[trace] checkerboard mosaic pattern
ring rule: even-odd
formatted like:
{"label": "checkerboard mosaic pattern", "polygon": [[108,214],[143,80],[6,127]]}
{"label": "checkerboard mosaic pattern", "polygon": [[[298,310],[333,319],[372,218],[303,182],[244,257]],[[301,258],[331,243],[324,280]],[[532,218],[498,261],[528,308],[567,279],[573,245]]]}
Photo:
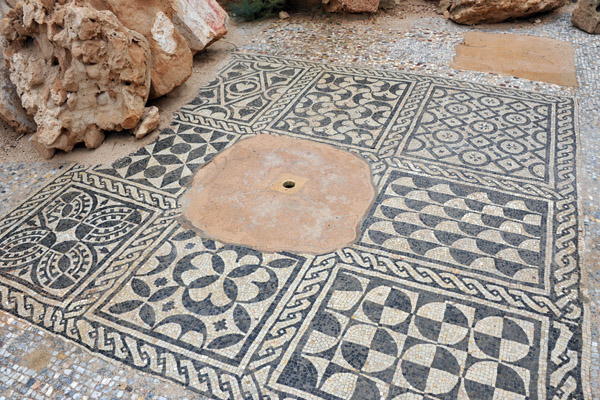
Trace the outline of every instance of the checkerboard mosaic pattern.
{"label": "checkerboard mosaic pattern", "polygon": [[[575,161],[577,148],[574,100],[419,75],[341,67],[273,57],[237,53],[221,74],[176,114],[173,124],[155,142],[109,166],[73,166],[0,221],[0,308],[105,356],[178,383],[211,399],[584,399],[583,332],[587,323],[580,291],[579,224]],[[219,152],[245,136],[263,133],[288,135],[330,144],[356,153],[371,164],[378,195],[354,245],[326,255],[264,254],[252,249],[202,238],[182,225],[178,200],[194,172]]]}

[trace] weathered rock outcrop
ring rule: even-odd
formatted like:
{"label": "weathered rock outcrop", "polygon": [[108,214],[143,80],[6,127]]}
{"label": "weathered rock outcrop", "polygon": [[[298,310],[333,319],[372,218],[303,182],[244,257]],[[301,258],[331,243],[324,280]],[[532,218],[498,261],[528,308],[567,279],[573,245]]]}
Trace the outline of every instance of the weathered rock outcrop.
{"label": "weathered rock outcrop", "polygon": [[139,138],[156,129],[160,121],[159,110],[155,107],[144,108],[148,98],[162,96],[187,80],[192,73],[193,53],[201,50],[226,34],[227,15],[215,0],[0,0],[0,17],[7,15],[1,23],[0,50],[0,67],[6,62],[7,68],[0,69],[0,116],[21,132],[38,130],[32,140],[44,157],[51,157],[56,149],[70,151],[77,143],[84,142],[88,148],[95,148],[102,143],[105,131],[131,130],[134,135]]}
{"label": "weathered rock outcrop", "polygon": [[73,2],[65,4],[65,0],[24,0],[9,12],[3,22],[2,32],[9,43],[5,55],[9,65],[11,80],[15,85],[24,107],[37,123],[37,131],[32,140],[44,157],[51,157],[56,149],[70,151],[76,143],[84,142],[88,148],[95,148],[103,142],[104,130],[115,131],[135,128],[143,114],[150,89],[150,49],[147,41],[142,35],[123,26],[111,12],[82,7]]}
{"label": "weathered rock outcrop", "polygon": [[[10,80],[9,72],[4,57],[4,52],[8,44],[0,34],[0,118],[6,122],[19,133],[27,133],[36,131],[36,125],[23,108],[15,86]],[[1,21],[11,8],[11,5],[5,0],[0,0],[0,19]]]}
{"label": "weathered rock outcrop", "polygon": [[228,16],[224,9],[218,4],[216,0],[172,0],[174,11],[174,22],[178,29],[187,41],[191,50],[195,53],[203,49],[222,37],[227,33],[226,24]]}
{"label": "weathered rock outcrop", "polygon": [[448,17],[452,20],[461,24],[472,25],[482,23],[496,23],[508,20],[514,18],[520,18],[556,9],[566,4],[568,0],[442,0],[440,3],[440,10],[448,12]]}
{"label": "weathered rock outcrop", "polygon": [[372,13],[377,12],[379,5],[379,0],[322,0],[325,7],[326,11],[331,12],[338,12],[361,13],[365,12]]}
{"label": "weathered rock outcrop", "polygon": [[15,7],[19,0],[0,0],[0,14],[2,14],[2,16],[6,15],[6,14],[11,8]]}
{"label": "weathered rock outcrop", "polygon": [[600,34],[600,0],[579,0],[579,3],[573,14],[572,23],[577,27],[586,32],[593,34]]}
{"label": "weathered rock outcrop", "polygon": [[8,4],[6,0],[0,0],[0,18],[4,18],[4,17],[6,14],[12,7]]}
{"label": "weathered rock outcrop", "polygon": [[22,107],[20,98],[17,93],[16,88],[10,80],[9,72],[7,68],[3,55],[3,48],[6,46],[2,45],[0,38],[0,118],[7,123],[19,133],[28,133],[35,132],[36,126],[34,122]]}
{"label": "weathered rock outcrop", "polygon": [[151,67],[151,79],[152,83],[150,97],[155,98],[168,93],[177,86],[183,83],[191,76],[193,63],[193,55],[186,40],[175,26],[173,22],[175,12],[172,6],[172,0],[95,0],[95,2],[102,1],[110,11],[114,13],[122,24],[128,28],[140,33],[148,40],[152,54]]}

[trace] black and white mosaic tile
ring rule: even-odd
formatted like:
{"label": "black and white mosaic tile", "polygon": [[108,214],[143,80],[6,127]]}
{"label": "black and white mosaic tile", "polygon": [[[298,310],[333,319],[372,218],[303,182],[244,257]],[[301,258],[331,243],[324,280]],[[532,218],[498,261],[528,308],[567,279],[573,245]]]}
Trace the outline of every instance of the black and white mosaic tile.
{"label": "black and white mosaic tile", "polygon": [[[530,93],[427,76],[340,67],[274,57],[236,54],[220,76],[177,113],[172,127],[151,144],[110,166],[71,167],[0,221],[0,308],[109,358],[179,383],[205,397],[220,399],[582,399],[586,394],[582,364],[585,309],[580,291],[579,228],[575,161],[577,146],[574,102],[571,98]],[[194,172],[219,152],[247,134],[275,133],[324,142],[359,154],[371,164],[379,194],[355,245],[334,253],[317,256],[285,253],[265,254],[244,247],[203,239],[180,225],[178,199]]]}

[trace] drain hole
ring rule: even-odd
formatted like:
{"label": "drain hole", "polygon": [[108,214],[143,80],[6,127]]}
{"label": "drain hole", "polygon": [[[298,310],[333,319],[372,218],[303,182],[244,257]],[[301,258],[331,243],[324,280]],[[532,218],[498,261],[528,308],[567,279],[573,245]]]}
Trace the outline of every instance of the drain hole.
{"label": "drain hole", "polygon": [[290,189],[295,187],[295,182],[293,181],[288,180],[283,183],[283,187],[287,189]]}

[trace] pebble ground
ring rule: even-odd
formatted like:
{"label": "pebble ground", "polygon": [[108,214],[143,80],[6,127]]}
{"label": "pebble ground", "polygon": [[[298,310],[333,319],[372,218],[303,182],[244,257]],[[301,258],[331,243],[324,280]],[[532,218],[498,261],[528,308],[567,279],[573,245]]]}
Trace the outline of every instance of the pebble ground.
{"label": "pebble ground", "polygon": [[4,200],[0,202],[0,215],[1,217],[20,204],[20,202],[43,187],[46,182],[62,172],[64,165],[59,164],[41,163],[8,163],[1,165],[0,172],[0,198]]}
{"label": "pebble ground", "polygon": [[[577,30],[570,23],[572,5],[564,12],[522,22],[472,28],[456,25],[432,13],[433,2],[413,2],[411,7],[401,6],[373,17],[361,16],[346,17],[325,15],[319,12],[293,15],[291,19],[261,22],[265,28],[251,43],[237,50],[347,65],[422,73],[543,93],[576,96],[580,131],[580,170],[579,181],[585,233],[584,244],[584,273],[583,294],[590,303],[591,323],[590,329],[591,353],[583,356],[589,358],[592,399],[600,399],[600,382],[592,377],[600,377],[600,185],[598,178],[600,145],[600,38]],[[0,312],[0,399],[198,399],[198,395],[176,385],[90,353],[80,347]],[[450,67],[454,54],[454,47],[462,42],[463,35],[473,28],[481,31],[550,37],[573,43],[575,50],[579,88],[570,88],[488,73],[455,70]],[[60,172],[63,165],[41,163],[15,163],[0,165],[0,218]]]}

